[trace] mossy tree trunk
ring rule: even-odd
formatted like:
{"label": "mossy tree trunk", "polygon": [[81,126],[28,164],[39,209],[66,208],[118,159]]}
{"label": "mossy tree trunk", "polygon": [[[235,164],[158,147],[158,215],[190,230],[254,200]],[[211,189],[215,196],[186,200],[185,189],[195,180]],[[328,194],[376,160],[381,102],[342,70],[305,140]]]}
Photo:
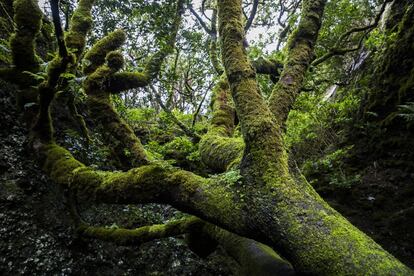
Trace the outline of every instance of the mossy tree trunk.
{"label": "mossy tree trunk", "polygon": [[[282,127],[286,116],[299,90],[306,68],[311,59],[313,45],[318,33],[323,13],[325,0],[304,0],[301,21],[290,45],[288,60],[280,79],[281,85],[277,85],[273,92],[278,108],[269,108],[260,93],[256,79],[256,73],[247,56],[243,45],[244,29],[242,17],[241,0],[218,0],[219,29],[221,44],[221,50],[227,81],[222,81],[216,93],[216,113],[208,135],[218,139],[232,139],[231,134],[234,126],[232,105],[228,93],[230,89],[234,107],[241,125],[243,140],[236,152],[243,148],[240,164],[240,177],[235,181],[226,179],[223,175],[210,178],[204,178],[189,172],[154,162],[123,172],[110,172],[98,171],[79,162],[69,152],[54,142],[50,110],[50,104],[56,93],[56,83],[61,73],[75,63],[83,50],[85,38],[90,24],[74,24],[80,31],[67,34],[66,44],[76,45],[75,57],[58,56],[51,67],[48,78],[40,87],[40,112],[33,136],[32,145],[46,173],[59,185],[92,202],[123,204],[147,203],[152,202],[169,204],[180,210],[194,215],[227,231],[262,242],[277,250],[293,264],[297,272],[319,275],[413,275],[412,271],[383,249],[370,238],[353,226],[325,202],[304,179],[295,179],[288,169],[288,158],[282,138]],[[95,233],[104,237],[124,240],[126,236],[139,239],[163,237],[162,232],[174,234],[177,229],[184,229],[197,222],[193,217],[171,228],[171,224],[153,228],[143,228],[134,232],[111,232],[99,231]],[[90,94],[95,96],[95,80],[102,84],[120,69],[119,54],[111,51],[105,55],[107,64],[100,64],[89,77]],[[93,1],[81,1],[73,19],[89,19]],[[147,67],[149,80],[153,78],[167,52],[163,52],[155,56]],[[210,156],[221,155],[220,147],[214,148],[214,143],[205,143]],[[96,229],[84,228],[84,233],[94,235]],[[224,170],[228,168],[227,159],[220,167]],[[218,241],[222,237],[219,232],[214,232]],[[238,155],[232,153],[233,158],[237,159]]]}

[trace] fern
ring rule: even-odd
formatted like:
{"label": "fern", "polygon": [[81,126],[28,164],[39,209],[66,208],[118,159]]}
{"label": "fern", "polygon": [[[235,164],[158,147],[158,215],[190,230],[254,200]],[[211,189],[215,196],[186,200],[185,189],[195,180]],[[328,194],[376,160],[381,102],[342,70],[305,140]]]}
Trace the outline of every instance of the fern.
{"label": "fern", "polygon": [[398,116],[402,117],[409,122],[414,122],[414,102],[407,102],[407,104],[403,105],[399,105],[399,112]]}

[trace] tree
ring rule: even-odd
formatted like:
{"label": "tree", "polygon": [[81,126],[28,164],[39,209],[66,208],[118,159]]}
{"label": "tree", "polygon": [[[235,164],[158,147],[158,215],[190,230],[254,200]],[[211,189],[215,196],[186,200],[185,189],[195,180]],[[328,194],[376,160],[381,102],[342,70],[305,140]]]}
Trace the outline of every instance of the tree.
{"label": "tree", "polygon": [[[152,160],[147,156],[140,141],[113,108],[110,96],[132,88],[148,86],[159,73],[164,60],[173,50],[184,7],[183,1],[178,1],[165,44],[150,58],[142,72],[118,72],[124,65],[123,55],[118,50],[125,41],[125,34],[120,29],[97,41],[84,55],[86,39],[92,25],[91,12],[94,0],[81,0],[73,13],[68,32],[64,35],[57,10],[58,1],[51,1],[58,53],[48,65],[47,76],[39,82],[35,75],[41,70],[35,51],[34,40],[41,27],[42,14],[34,0],[14,0],[16,30],[10,41],[14,67],[1,71],[2,77],[18,84],[24,95],[19,104],[26,105],[26,112],[36,112],[35,120],[30,123],[32,148],[45,172],[57,184],[70,191],[74,197],[85,198],[95,203],[129,204],[154,202],[168,204],[193,216],[163,225],[147,226],[132,230],[95,227],[85,224],[73,209],[72,214],[81,234],[123,244],[135,244],[158,238],[189,232],[198,241],[197,233],[203,233],[237,255],[237,250],[244,247],[234,242],[249,238],[271,247],[292,263],[297,272],[321,275],[354,274],[389,274],[412,275],[412,271],[354,226],[326,203],[305,179],[294,175],[289,169],[288,158],[283,139],[284,126],[289,112],[302,87],[305,74],[314,58],[314,49],[324,13],[325,0],[303,0],[299,25],[291,36],[286,47],[287,55],[281,74],[271,93],[267,103],[261,94],[256,77],[257,71],[248,58],[244,44],[245,26],[242,17],[242,6],[240,0],[217,0],[218,31],[224,73],[214,87],[213,114],[208,132],[200,139],[200,153],[205,164],[217,172],[230,171],[237,176],[230,179],[225,174],[208,178]],[[85,78],[83,85],[93,117],[105,127],[105,139],[107,143],[117,143],[114,153],[123,164],[123,168],[135,167],[127,171],[112,172],[95,170],[75,159],[69,151],[56,144],[50,109],[52,102],[61,100],[57,92],[68,86],[65,77],[78,74],[81,63]],[[241,126],[242,139],[233,136],[236,116]],[[413,22],[413,10],[407,2],[404,19]],[[262,245],[252,241],[260,252],[265,252]],[[281,257],[271,252],[273,262]],[[31,108],[30,102],[39,103]]]}

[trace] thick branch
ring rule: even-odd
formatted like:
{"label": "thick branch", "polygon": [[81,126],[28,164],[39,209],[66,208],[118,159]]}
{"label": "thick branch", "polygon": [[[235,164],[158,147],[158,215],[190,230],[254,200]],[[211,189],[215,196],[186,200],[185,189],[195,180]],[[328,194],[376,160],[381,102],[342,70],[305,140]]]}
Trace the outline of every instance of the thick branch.
{"label": "thick branch", "polygon": [[92,20],[91,11],[95,0],[80,0],[77,7],[73,13],[72,17],[70,21],[70,27],[68,32],[65,38],[66,46],[73,51],[76,56],[76,62],[78,62],[83,52],[86,42],[86,37],[92,26]]}
{"label": "thick branch", "polygon": [[256,60],[252,61],[252,64],[258,74],[265,74],[270,75],[275,77],[280,75],[279,71],[283,68],[283,64],[276,60],[262,58],[262,57]]}
{"label": "thick branch", "polygon": [[[110,96],[115,90],[129,84],[136,84],[136,74],[116,73],[123,65],[123,58],[122,53],[116,52],[109,52],[106,56],[107,64],[100,66],[94,73],[90,74],[83,84],[85,91],[88,96],[87,103],[94,119],[104,128],[103,135],[108,145],[113,145],[113,154],[124,168],[129,168],[132,166],[138,166],[149,163],[148,158],[140,141],[136,136],[131,128],[122,120],[114,109]],[[119,83],[110,81],[115,75],[115,78],[122,76],[120,79],[126,80],[126,77],[131,77],[132,81]]]}
{"label": "thick branch", "polygon": [[302,16],[297,30],[293,33],[288,46],[288,56],[279,80],[275,86],[269,99],[269,106],[273,113],[276,117],[280,125],[284,125],[290,110],[294,102],[302,87],[305,74],[310,64],[314,57],[313,49],[316,42],[321,24],[324,8],[326,0],[308,1],[303,1],[302,12]]}
{"label": "thick branch", "polygon": [[106,89],[112,94],[116,94],[132,89],[146,86],[150,83],[147,75],[143,73],[139,72],[120,72],[113,74],[109,77],[107,82],[105,85]]}
{"label": "thick branch", "polygon": [[283,275],[285,276],[296,275],[295,271],[290,263],[283,259],[271,248],[263,244],[253,240],[242,237],[208,223],[202,225],[203,233],[207,233],[209,237],[220,244],[226,251],[226,252],[238,262],[242,268],[241,274],[245,275]]}
{"label": "thick branch", "polygon": [[117,30],[110,33],[106,36],[93,45],[93,47],[85,54],[84,61],[84,66],[83,70],[84,74],[90,74],[94,72],[98,67],[104,64],[106,56],[109,52],[114,51],[121,47],[124,42],[125,42],[126,38],[125,32],[121,30]]}
{"label": "thick branch", "polygon": [[205,165],[217,172],[222,172],[227,171],[230,167],[234,167],[239,164],[244,146],[244,144],[241,138],[232,138],[234,128],[235,116],[235,111],[232,103],[229,86],[227,81],[223,76],[213,89],[212,104],[212,109],[213,113],[208,132],[201,138],[199,149],[201,159]]}
{"label": "thick branch", "polygon": [[[252,179],[251,183],[254,183],[253,178],[260,178],[271,164],[264,164],[262,159],[267,159],[273,162],[278,162],[279,156],[284,154],[281,135],[279,128],[261,94],[256,79],[256,73],[248,58],[247,54],[243,45],[244,35],[243,23],[241,19],[242,14],[240,1],[219,0],[219,28],[221,36],[222,56],[227,78],[229,82],[238,117],[240,121],[244,141],[246,145],[241,167],[242,173]],[[280,166],[275,163],[275,167],[281,170],[285,170],[284,166]],[[253,169],[252,164],[260,166]]]}
{"label": "thick branch", "polygon": [[11,37],[10,42],[12,53],[13,63],[18,71],[28,71],[36,73],[39,67],[38,60],[35,53],[34,41],[41,28],[42,14],[38,6],[37,1],[31,0],[16,0],[14,3],[14,20],[16,24],[15,32]]}

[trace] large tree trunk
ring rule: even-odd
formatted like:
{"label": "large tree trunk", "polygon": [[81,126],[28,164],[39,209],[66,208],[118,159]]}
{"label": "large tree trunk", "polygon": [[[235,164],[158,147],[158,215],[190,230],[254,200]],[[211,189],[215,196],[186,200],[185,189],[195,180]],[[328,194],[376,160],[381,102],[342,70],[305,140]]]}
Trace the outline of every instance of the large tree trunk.
{"label": "large tree trunk", "polygon": [[[225,70],[236,112],[241,124],[244,143],[244,150],[240,165],[240,177],[236,180],[230,180],[221,175],[207,179],[160,163],[154,163],[122,172],[108,172],[98,171],[86,166],[77,160],[66,150],[54,143],[50,112],[50,103],[55,93],[54,89],[62,69],[69,67],[65,60],[57,58],[49,73],[49,79],[42,84],[39,90],[41,112],[33,136],[33,147],[46,173],[59,185],[74,192],[78,197],[95,202],[124,204],[156,202],[170,204],[178,209],[195,215],[202,219],[236,234],[262,242],[277,250],[292,263],[298,272],[320,275],[413,275],[412,271],[383,249],[370,238],[356,228],[324,201],[304,179],[295,179],[289,171],[286,153],[282,137],[282,124],[297,94],[307,67],[302,65],[309,63],[322,18],[325,0],[304,0],[300,24],[289,50],[288,64],[273,95],[287,106],[272,111],[261,96],[256,79],[256,73],[249,61],[243,46],[244,34],[241,5],[241,0],[218,0],[220,39]],[[232,110],[224,104],[224,121],[215,121],[209,132],[220,139],[224,137],[231,139],[232,122],[227,120]],[[157,227],[139,229],[133,233],[139,237],[163,235],[163,231],[156,231]],[[73,43],[78,42],[76,54],[81,55],[85,39],[83,35],[79,40],[68,40]],[[222,86],[224,91],[218,104],[227,103],[227,83]],[[128,231],[116,231],[110,233],[123,240],[128,236]],[[205,146],[209,154],[220,156],[220,147],[208,150],[209,142]],[[91,1],[80,1],[88,6],[80,12],[90,15]],[[155,62],[156,66],[149,66],[150,77],[159,70],[159,62]],[[228,168],[229,159],[221,164],[221,170]],[[68,32],[74,39],[80,33]],[[173,232],[170,227],[165,226],[160,229]],[[181,226],[188,225],[189,221],[185,221]],[[231,153],[236,160],[238,155]]]}

